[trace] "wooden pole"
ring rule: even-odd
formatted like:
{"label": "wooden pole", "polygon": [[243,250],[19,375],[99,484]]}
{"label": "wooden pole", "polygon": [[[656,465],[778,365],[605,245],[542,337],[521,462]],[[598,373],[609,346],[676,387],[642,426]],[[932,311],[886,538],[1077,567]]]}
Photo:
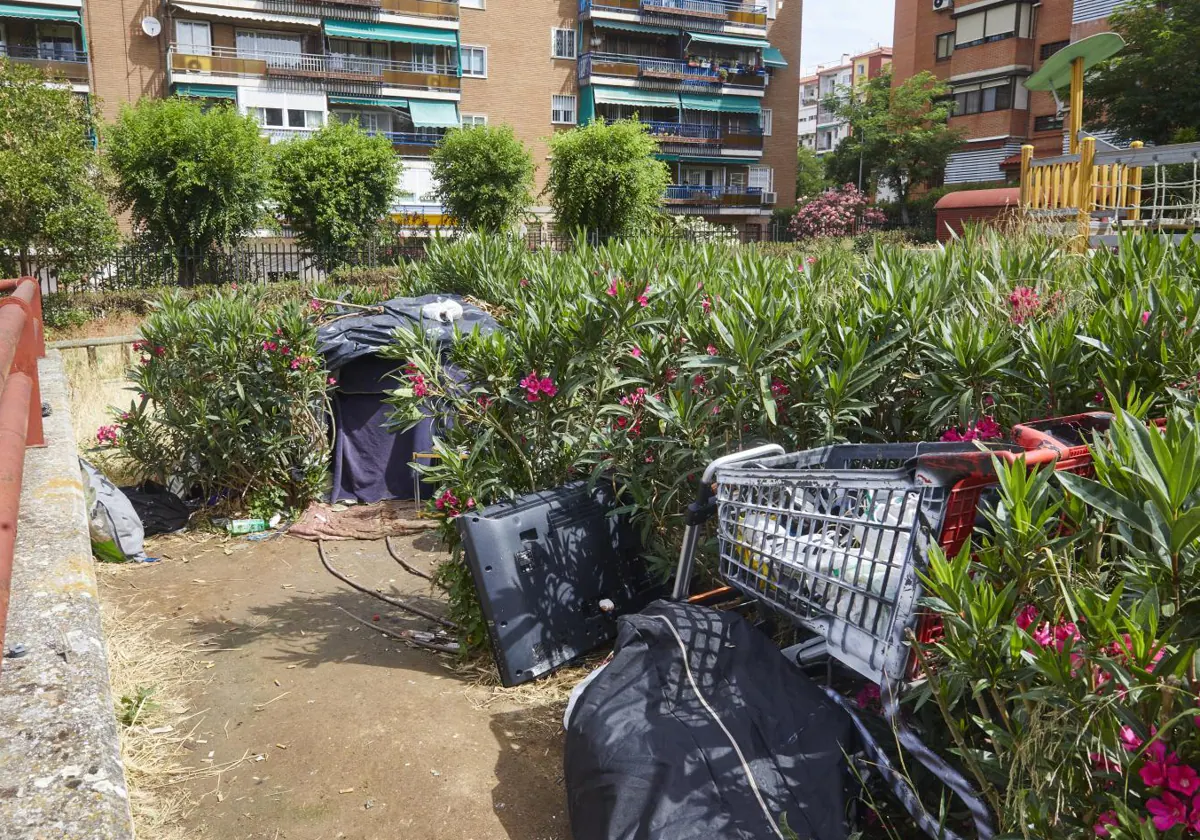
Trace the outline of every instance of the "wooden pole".
{"label": "wooden pole", "polygon": [[[1130,189],[1129,220],[1134,221],[1140,220],[1142,195],[1142,166],[1131,166],[1129,175]],[[1144,145],[1142,141],[1132,141],[1130,149],[1141,149]]]}
{"label": "wooden pole", "polygon": [[1081,56],[1072,61],[1072,71],[1070,93],[1069,128],[1069,152],[1073,155],[1079,153],[1079,139],[1082,129],[1083,111],[1084,60]]}
{"label": "wooden pole", "polygon": [[1020,178],[1020,204],[1022,208],[1027,208],[1031,205],[1030,196],[1032,185],[1030,181],[1031,162],[1033,157],[1034,149],[1032,145],[1027,144],[1022,146],[1021,151]]}
{"label": "wooden pole", "polygon": [[1086,252],[1089,245],[1091,214],[1094,196],[1094,177],[1095,137],[1085,137],[1081,142],[1075,182],[1075,205],[1077,212],[1078,234],[1081,238],[1080,250]]}

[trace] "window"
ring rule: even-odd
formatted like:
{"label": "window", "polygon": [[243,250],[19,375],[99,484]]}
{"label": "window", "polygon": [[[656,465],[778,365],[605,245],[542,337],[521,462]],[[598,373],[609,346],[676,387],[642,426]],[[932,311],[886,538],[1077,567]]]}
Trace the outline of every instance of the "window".
{"label": "window", "polygon": [[302,52],[302,37],[298,35],[247,30],[238,30],[236,34],[237,53],[242,56],[259,56],[265,58],[268,66],[291,67],[300,67],[300,56]]}
{"label": "window", "polygon": [[575,124],[577,120],[575,95],[552,95],[551,122],[555,124]]}
{"label": "window", "polygon": [[459,4],[460,8],[475,9],[485,9],[485,0],[459,0]]}
{"label": "window", "polygon": [[412,64],[416,72],[435,73],[438,71],[438,66],[436,50],[435,46],[431,45],[413,44],[411,46]]}
{"label": "window", "polygon": [[177,48],[180,53],[191,55],[211,55],[211,32],[209,23],[197,21],[175,20],[175,37]]}
{"label": "window", "polygon": [[1034,131],[1062,131],[1064,124],[1063,117],[1055,114],[1034,117]]}
{"label": "window", "polygon": [[1005,79],[994,80],[968,85],[955,86],[953,95],[955,100],[954,115],[958,116],[1027,107],[1027,94],[1023,93],[1025,89],[1012,77]]}
{"label": "window", "polygon": [[763,136],[772,136],[773,120],[773,109],[761,109],[761,120],[760,124],[762,129]]}
{"label": "window", "polygon": [[728,186],[736,189],[743,190],[746,186],[746,173],[739,171],[729,171],[727,176],[728,180]]}
{"label": "window", "polygon": [[283,127],[284,123],[284,109],[271,107],[258,107],[249,109],[261,127]]}
{"label": "window", "polygon": [[460,50],[461,67],[463,76],[486,78],[487,74],[487,48],[479,46],[469,46],[463,45]]}
{"label": "window", "polygon": [[946,32],[938,35],[936,39],[936,59],[940,61],[948,59],[953,55],[955,44],[955,32]]}
{"label": "window", "polygon": [[288,121],[288,127],[296,129],[315,129],[320,127],[323,121],[321,111],[290,109],[287,111]]}
{"label": "window", "polygon": [[483,114],[461,114],[461,123],[463,128],[487,125],[487,116]]}
{"label": "window", "polygon": [[340,123],[349,123],[357,121],[358,125],[364,132],[373,133],[378,133],[380,130],[380,115],[376,112],[362,112],[336,111],[331,113]]}
{"label": "window", "polygon": [[773,191],[773,168],[766,166],[752,166],[749,167],[749,173],[748,186],[751,188],[758,188],[765,192]]}
{"label": "window", "polygon": [[551,54],[553,58],[572,59],[577,58],[576,35],[576,29],[554,28],[552,32],[552,50]]}
{"label": "window", "polygon": [[767,5],[767,15],[768,19],[775,19],[777,16],[777,12],[778,0],[768,0]]}
{"label": "window", "polygon": [[1070,40],[1062,40],[1041,45],[1039,55],[1041,60],[1045,60],[1063,48],[1070,44]]}
{"label": "window", "polygon": [[1030,37],[1033,7],[1026,3],[1013,3],[993,7],[959,17],[957,21],[955,44],[958,49],[982,43],[1000,40],[1011,37]]}
{"label": "window", "polygon": [[76,51],[75,42],[75,27],[67,24],[55,24],[39,23],[37,27],[38,57],[43,59],[74,60]]}

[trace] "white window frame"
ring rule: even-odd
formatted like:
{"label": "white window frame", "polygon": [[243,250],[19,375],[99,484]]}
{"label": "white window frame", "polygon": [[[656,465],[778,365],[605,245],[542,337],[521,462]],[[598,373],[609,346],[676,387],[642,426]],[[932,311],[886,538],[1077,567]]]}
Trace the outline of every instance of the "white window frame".
{"label": "white window frame", "polygon": [[[488,74],[488,46],[480,45],[461,44],[459,50],[459,63],[462,70],[462,77],[467,78],[487,78]],[[478,51],[482,56],[482,73],[469,72],[468,66],[468,62],[464,60],[466,55]]]}
{"label": "white window frame", "polygon": [[[578,43],[577,30],[573,28],[551,27],[551,57],[556,59],[571,60],[576,60],[578,56]],[[560,44],[559,38],[562,34],[569,38],[570,50],[559,51]]]}
{"label": "white window frame", "polygon": [[[773,167],[758,165],[750,165],[748,169],[747,186],[751,188],[757,187],[762,189],[763,192],[774,192],[774,172]],[[765,180],[765,184],[755,182]]]}
{"label": "white window frame", "polygon": [[[179,30],[180,24],[184,24],[188,27],[198,27],[202,28],[208,32],[206,52],[189,52],[184,54],[193,55],[212,55],[212,34],[210,22],[186,19],[175,19],[175,41],[177,45],[181,44],[180,34]],[[189,49],[195,49],[195,41],[193,39],[189,41]]]}
{"label": "white window frame", "polygon": [[[552,94],[551,99],[551,124],[558,125],[576,125],[578,120],[578,97],[573,94]],[[563,107],[569,99],[570,119],[566,118],[567,112]],[[559,117],[556,119],[556,112]]]}
{"label": "white window frame", "polygon": [[461,9],[469,9],[484,10],[486,7],[486,0],[459,0],[459,5]]}
{"label": "white window frame", "polygon": [[761,111],[760,124],[763,136],[771,136],[773,129],[773,109],[763,108]]}
{"label": "white window frame", "polygon": [[460,115],[462,127],[469,127],[486,126],[488,123],[488,118],[486,114],[472,114],[464,113]]}

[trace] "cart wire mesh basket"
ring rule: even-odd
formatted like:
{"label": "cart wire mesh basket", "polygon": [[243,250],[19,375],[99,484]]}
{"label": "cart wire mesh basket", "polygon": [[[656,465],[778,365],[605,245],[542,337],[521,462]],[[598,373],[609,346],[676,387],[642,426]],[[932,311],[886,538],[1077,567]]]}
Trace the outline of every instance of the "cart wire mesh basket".
{"label": "cart wire mesh basket", "polygon": [[928,641],[941,627],[918,623],[919,571],[927,567],[930,547],[936,543],[949,555],[955,555],[973,532],[981,492],[996,481],[992,457],[1010,462],[1025,456],[1028,463],[1052,463],[1057,455],[1050,449],[1027,452],[1018,446],[998,444],[982,450],[972,443],[903,443],[895,444],[842,444],[719,467],[715,472],[720,574],[729,585],[824,638],[829,654],[859,674],[879,684],[897,682],[912,674],[906,635],[911,628],[921,641]]}

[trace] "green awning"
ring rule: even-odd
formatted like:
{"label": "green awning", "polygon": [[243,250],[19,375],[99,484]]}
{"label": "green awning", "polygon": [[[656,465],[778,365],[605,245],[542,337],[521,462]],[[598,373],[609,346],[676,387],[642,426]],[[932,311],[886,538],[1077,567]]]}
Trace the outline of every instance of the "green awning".
{"label": "green awning", "polygon": [[745,165],[759,164],[763,161],[759,158],[713,157],[693,156],[674,154],[657,154],[656,158],[668,162],[676,162],[710,164]]}
{"label": "green awning", "polygon": [[236,101],[237,97],[237,89],[232,86],[228,86],[197,84],[187,84],[179,83],[174,86],[175,95],[187,97],[230,99]]}
{"label": "green awning", "polygon": [[438,101],[409,99],[409,108],[414,126],[420,128],[447,128],[460,126],[460,119],[456,103],[449,101]]}
{"label": "green awning", "polygon": [[675,93],[659,92],[635,89],[603,86],[593,86],[596,103],[605,104],[667,108],[678,110],[680,95]]}
{"label": "green awning", "polygon": [[680,30],[667,27],[620,21],[600,19],[594,19],[592,24],[596,27],[648,34],[675,36],[680,35]]}
{"label": "green awning", "polygon": [[407,108],[409,104],[408,99],[381,97],[362,97],[330,95],[328,99],[330,104],[344,104],[399,108]]}
{"label": "green awning", "polygon": [[767,40],[700,32],[688,31],[688,35],[694,41],[732,46],[738,46],[759,49],[764,49],[769,46]]}
{"label": "green awning", "polygon": [[769,46],[763,49],[762,55],[764,64],[768,66],[779,67],[787,67],[788,63],[778,48]]}
{"label": "green awning", "polygon": [[704,95],[681,93],[680,97],[683,110],[697,110],[714,111],[728,113],[759,114],[761,110],[760,100],[756,98],[730,95]]}
{"label": "green awning", "polygon": [[0,17],[22,18],[31,19],[64,21],[82,25],[79,10],[67,8],[55,8],[27,5],[0,4]]}
{"label": "green awning", "polygon": [[458,47],[457,32],[450,30],[434,29],[408,25],[325,20],[324,25],[326,34],[330,37],[377,41],[385,41],[451,47]]}

